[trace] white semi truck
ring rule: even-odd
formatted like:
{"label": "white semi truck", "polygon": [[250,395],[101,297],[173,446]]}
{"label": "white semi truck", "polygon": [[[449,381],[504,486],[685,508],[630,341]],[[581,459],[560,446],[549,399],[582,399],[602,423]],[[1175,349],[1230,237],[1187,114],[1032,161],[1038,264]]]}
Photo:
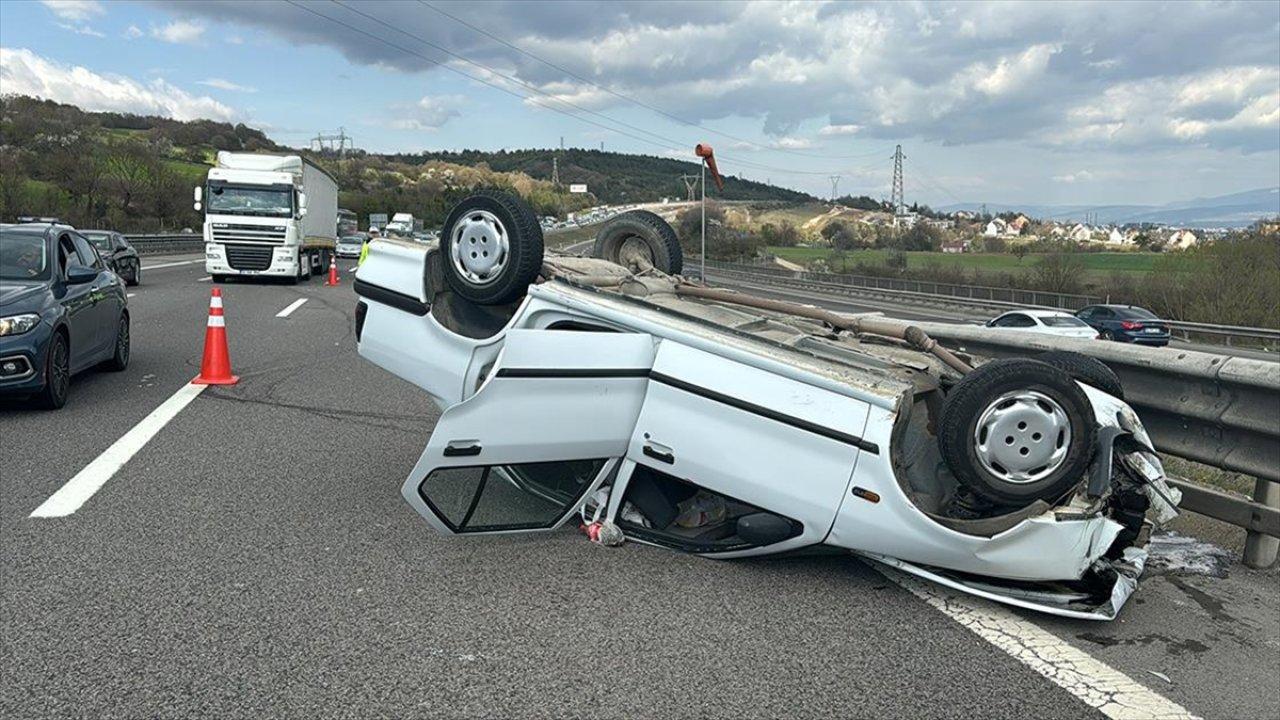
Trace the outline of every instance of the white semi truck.
{"label": "white semi truck", "polygon": [[335,249],[337,221],[337,184],[333,177],[307,159],[297,155],[273,155],[220,151],[203,187],[194,188],[195,208],[206,212],[203,228],[206,256],[206,271],[216,283],[231,275],[278,277],[294,282],[325,270]]}

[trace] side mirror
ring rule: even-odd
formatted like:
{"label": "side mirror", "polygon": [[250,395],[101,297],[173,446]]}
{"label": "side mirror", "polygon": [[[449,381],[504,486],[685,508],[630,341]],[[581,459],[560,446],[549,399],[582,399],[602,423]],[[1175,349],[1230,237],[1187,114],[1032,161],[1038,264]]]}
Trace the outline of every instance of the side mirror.
{"label": "side mirror", "polygon": [[98,271],[94,269],[81,266],[73,266],[68,268],[67,273],[67,280],[68,284],[82,284],[94,281],[98,275]]}
{"label": "side mirror", "polygon": [[298,205],[300,209],[305,209],[307,206],[307,194],[299,191],[298,196]]}

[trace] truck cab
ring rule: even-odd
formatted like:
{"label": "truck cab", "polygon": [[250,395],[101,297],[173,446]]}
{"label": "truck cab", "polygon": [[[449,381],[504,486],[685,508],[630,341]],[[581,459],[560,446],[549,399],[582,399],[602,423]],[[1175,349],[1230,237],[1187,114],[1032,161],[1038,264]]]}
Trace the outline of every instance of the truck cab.
{"label": "truck cab", "polygon": [[205,185],[195,189],[195,209],[205,209],[203,228],[206,257],[206,271],[217,281],[231,275],[277,277],[295,281],[309,277],[326,266],[336,241],[337,193],[336,182],[324,171],[299,156],[280,156],[219,152],[216,167],[210,169]]}

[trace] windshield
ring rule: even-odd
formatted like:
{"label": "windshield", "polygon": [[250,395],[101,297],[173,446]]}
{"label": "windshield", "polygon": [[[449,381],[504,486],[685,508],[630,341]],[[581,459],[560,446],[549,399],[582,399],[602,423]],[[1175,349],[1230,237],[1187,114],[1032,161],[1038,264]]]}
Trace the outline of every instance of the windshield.
{"label": "windshield", "polygon": [[359,245],[363,243],[363,239],[358,236],[344,236],[339,239],[339,244],[354,244]]}
{"label": "windshield", "polygon": [[1086,323],[1072,316],[1049,316],[1039,318],[1045,326],[1054,327],[1089,327]]}
{"label": "windshield", "polygon": [[272,186],[240,186],[211,182],[208,191],[207,205],[209,213],[220,214],[249,215],[279,217],[291,217],[293,213],[292,188],[284,185]]}
{"label": "windshield", "polygon": [[0,233],[0,279],[13,280],[49,280],[51,275],[44,236],[25,233]]}
{"label": "windshield", "polygon": [[81,231],[81,235],[83,236],[100,251],[110,251],[109,233],[97,231]]}

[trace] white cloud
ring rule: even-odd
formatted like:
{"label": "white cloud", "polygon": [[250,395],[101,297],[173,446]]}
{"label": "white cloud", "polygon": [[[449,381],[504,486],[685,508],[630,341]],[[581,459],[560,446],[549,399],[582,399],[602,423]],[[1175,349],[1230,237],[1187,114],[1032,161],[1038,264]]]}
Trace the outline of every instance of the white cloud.
{"label": "white cloud", "polygon": [[58,26],[63,29],[76,34],[95,37],[105,37],[105,34],[95,29],[88,25],[76,25],[69,23],[58,23]]}
{"label": "white cloud", "polygon": [[66,65],[49,60],[25,48],[0,48],[0,82],[8,93],[27,95],[73,104],[86,110],[109,111],[165,116],[180,120],[204,118],[226,121],[236,120],[238,113],[230,107],[207,96],[194,96],[159,78],[144,84],[127,77],[100,74],[81,66]]}
{"label": "white cloud", "polygon": [[392,128],[406,130],[433,131],[441,127],[451,119],[460,116],[460,111],[456,108],[466,100],[458,96],[425,96],[411,105],[392,105],[390,111],[395,117],[386,123]]}
{"label": "white cloud", "polygon": [[94,17],[105,14],[105,7],[97,0],[41,0],[41,3],[63,21],[82,23]]}
{"label": "white cloud", "polygon": [[201,39],[206,28],[204,24],[199,22],[186,20],[174,20],[163,26],[158,27],[152,26],[150,33],[152,37],[169,43],[180,44],[194,43]]}
{"label": "white cloud", "polygon": [[773,143],[773,147],[781,149],[807,149],[813,147],[813,143],[809,139],[803,138],[786,136],[778,139]]}
{"label": "white cloud", "polygon": [[863,127],[856,124],[830,124],[823,127],[819,130],[819,135],[826,136],[831,136],[852,135],[858,133]]}
{"label": "white cloud", "polygon": [[258,91],[255,87],[244,86],[222,78],[209,78],[199,81],[196,84],[207,86],[226,91],[237,92],[254,93]]}
{"label": "white cloud", "polygon": [[1095,179],[1094,174],[1087,170],[1082,170],[1074,172],[1052,176],[1052,181],[1061,183],[1072,184],[1079,182],[1085,182]]}
{"label": "white cloud", "polygon": [[145,34],[137,25],[131,25],[123,32],[123,37],[130,40],[136,39],[141,37]]}

